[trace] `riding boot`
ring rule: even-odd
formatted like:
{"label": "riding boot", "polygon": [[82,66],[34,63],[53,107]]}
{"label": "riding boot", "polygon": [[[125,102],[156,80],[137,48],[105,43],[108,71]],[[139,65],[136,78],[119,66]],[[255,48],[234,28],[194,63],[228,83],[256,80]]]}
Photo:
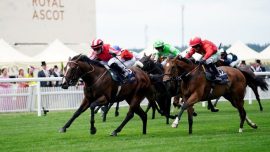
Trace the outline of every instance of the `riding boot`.
{"label": "riding boot", "polygon": [[125,78],[125,72],[118,64],[114,63],[113,62],[110,66],[110,68],[111,68],[117,72],[121,80],[124,80]]}
{"label": "riding boot", "polygon": [[209,63],[207,66],[211,68],[213,75],[214,73],[215,79],[215,80],[219,81],[223,80],[219,77],[219,73],[218,70],[214,64],[213,63]]}

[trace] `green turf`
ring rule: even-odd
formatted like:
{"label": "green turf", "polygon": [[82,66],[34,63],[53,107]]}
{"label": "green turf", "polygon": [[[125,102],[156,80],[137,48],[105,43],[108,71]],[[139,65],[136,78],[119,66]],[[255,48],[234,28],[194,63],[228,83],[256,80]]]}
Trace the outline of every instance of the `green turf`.
{"label": "green turf", "polygon": [[[223,151],[228,152],[250,152],[263,152],[270,151],[270,101],[263,101],[264,111],[260,112],[256,101],[251,105],[245,103],[245,108],[250,119],[258,125],[259,129],[252,129],[245,123],[243,133],[238,133],[239,125],[239,119],[238,112],[227,102],[220,102],[218,106],[221,112],[216,113],[212,113],[200,104],[195,105],[198,116],[194,118],[193,131],[192,135],[188,134],[187,116],[185,111],[178,129],[173,128],[165,124],[165,119],[158,114],[155,120],[148,119],[147,134],[142,136],[142,123],[138,116],[135,116],[115,138],[108,135],[122,122],[128,108],[120,108],[120,116],[115,118],[113,114],[114,110],[111,110],[107,118],[107,122],[103,123],[100,114],[96,114],[96,125],[97,131],[96,135],[89,135],[89,110],[79,117],[68,129],[66,133],[59,133],[58,130],[70,117],[74,111],[56,112],[50,111],[47,116],[37,117],[37,113],[10,113],[0,114],[0,152],[23,151],[49,151],[47,152],[61,151],[65,152],[70,151],[125,151],[156,151],[154,152],[163,151],[169,152],[171,151],[208,152],[210,151],[219,152]],[[148,118],[150,118],[151,114],[149,111]]]}

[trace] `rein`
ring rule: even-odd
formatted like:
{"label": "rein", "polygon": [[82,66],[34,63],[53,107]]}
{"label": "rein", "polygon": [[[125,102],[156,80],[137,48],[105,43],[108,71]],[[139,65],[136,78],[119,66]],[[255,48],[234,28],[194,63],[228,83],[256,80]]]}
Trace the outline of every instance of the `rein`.
{"label": "rein", "polygon": [[[82,78],[86,76],[86,75],[95,71],[95,69],[93,65],[92,64],[88,64],[91,66],[91,70],[89,70],[89,71],[85,73],[80,76]],[[108,71],[109,70],[105,70],[102,74],[100,77],[99,75],[99,77],[90,87],[95,85]],[[79,67],[77,62],[75,61],[70,61],[67,63],[74,63],[77,67],[78,68]]]}

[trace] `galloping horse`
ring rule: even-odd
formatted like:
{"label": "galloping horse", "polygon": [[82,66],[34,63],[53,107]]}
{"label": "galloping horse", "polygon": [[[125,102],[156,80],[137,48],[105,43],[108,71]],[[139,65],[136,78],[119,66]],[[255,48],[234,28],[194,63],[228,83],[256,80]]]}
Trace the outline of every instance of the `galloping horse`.
{"label": "galloping horse", "polygon": [[[169,79],[171,80],[164,82],[163,85],[165,85],[165,88],[163,89],[162,85],[156,86],[160,94],[166,95],[169,99],[161,101],[164,103],[164,104],[166,111],[170,111],[171,101],[171,97],[174,97],[174,101],[173,102],[174,106],[180,108],[181,106],[179,100],[180,96],[181,98],[181,93],[180,86],[181,82],[177,80],[173,79]],[[144,65],[142,69],[148,73],[149,74],[150,74],[157,79],[161,79],[162,80],[164,74],[162,65],[155,62],[151,59],[151,55],[148,56],[144,55],[140,60],[143,64]],[[212,112],[217,112],[218,110],[219,109],[215,109],[211,101],[212,100],[208,100],[208,105]],[[194,112],[193,115],[195,116],[198,114]],[[149,103],[148,108],[150,108],[150,104]],[[163,82],[160,82],[158,83],[162,83]],[[162,89],[164,90],[159,90]]]}
{"label": "galloping horse", "polygon": [[[143,65],[142,70],[144,70],[150,77],[152,84],[154,88],[155,99],[157,102],[161,110],[157,109],[159,110],[157,111],[166,117],[166,124],[169,124],[169,118],[175,119],[176,116],[174,116],[170,115],[171,99],[171,97],[164,84],[162,80],[163,74],[163,72],[162,65],[158,65],[151,60],[151,55],[147,56],[144,53],[144,55],[140,60],[140,61]],[[156,105],[152,105],[150,101],[147,107],[146,112],[152,107],[153,111],[152,115],[152,119],[156,118],[155,117],[155,113]]]}
{"label": "galloping horse", "polygon": [[115,102],[125,100],[129,105],[129,110],[124,120],[116,130],[111,133],[112,136],[116,136],[134,115],[135,112],[141,119],[143,123],[143,134],[146,134],[147,120],[147,114],[143,110],[140,105],[141,102],[146,96],[151,97],[152,93],[150,88],[151,84],[150,80],[147,74],[140,69],[135,67],[130,68],[136,75],[136,80],[131,83],[127,83],[120,86],[112,78],[109,71],[105,67],[104,65],[99,62],[94,60],[90,60],[87,56],[83,55],[77,55],[70,60],[67,64],[68,69],[65,74],[63,78],[62,88],[67,89],[68,87],[76,84],[80,77],[84,82],[84,98],[80,106],[71,118],[60,130],[60,132],[66,132],[66,130],[76,118],[88,108],[90,107],[91,112],[90,125],[91,123],[90,132],[91,134],[95,134],[96,132],[94,116],[94,111],[96,106],[106,105],[110,102]]}
{"label": "galloping horse", "polygon": [[[267,91],[268,89],[268,85],[262,77],[258,76],[256,76],[252,70],[251,71],[250,67],[246,66],[247,67],[240,67],[236,68],[239,69],[244,75],[247,80],[247,85],[251,88],[254,93],[259,105],[260,109],[260,111],[263,111],[263,109],[262,105],[260,101],[260,97],[258,91],[258,87],[260,87],[262,91]],[[220,60],[215,64],[218,66],[224,66],[224,63]],[[255,79],[256,83],[255,83],[252,81],[249,80],[251,79]],[[215,103],[216,104],[218,100],[216,100]]]}
{"label": "galloping horse", "polygon": [[244,121],[246,120],[249,126],[253,128],[257,128],[257,125],[254,123],[247,117],[246,112],[243,106],[244,104],[244,99],[245,91],[247,84],[245,77],[240,71],[234,68],[228,67],[220,67],[223,71],[227,73],[229,81],[226,85],[215,84],[207,80],[205,74],[204,69],[204,65],[197,65],[186,59],[178,56],[173,59],[168,59],[165,66],[164,65],[164,70],[165,74],[162,81],[166,81],[173,78],[182,78],[181,89],[183,96],[183,104],[177,117],[173,123],[172,127],[176,128],[183,113],[186,109],[188,111],[189,133],[190,135],[192,132],[193,116],[192,114],[194,110],[193,105],[198,102],[217,98],[221,96],[229,100],[232,105],[237,108],[240,116],[240,125],[239,132],[242,132],[243,128]]}

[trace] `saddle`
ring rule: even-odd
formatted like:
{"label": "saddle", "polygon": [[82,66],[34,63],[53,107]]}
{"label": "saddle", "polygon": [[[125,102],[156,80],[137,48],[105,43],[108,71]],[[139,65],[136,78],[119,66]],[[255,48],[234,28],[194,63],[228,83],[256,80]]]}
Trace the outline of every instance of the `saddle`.
{"label": "saddle", "polygon": [[212,74],[213,72],[208,71],[210,70],[205,71],[206,79],[209,81],[219,84],[227,84],[229,82],[227,73],[223,71],[223,70],[218,67],[217,70],[218,68],[219,76],[220,80],[216,80],[214,75]]}
{"label": "saddle", "polygon": [[127,83],[131,83],[135,81],[135,73],[130,70],[130,74],[126,77],[122,74],[117,71],[118,70],[113,69],[106,65],[104,65],[105,67],[109,72],[113,80],[113,81],[117,82],[118,85],[122,85]]}

